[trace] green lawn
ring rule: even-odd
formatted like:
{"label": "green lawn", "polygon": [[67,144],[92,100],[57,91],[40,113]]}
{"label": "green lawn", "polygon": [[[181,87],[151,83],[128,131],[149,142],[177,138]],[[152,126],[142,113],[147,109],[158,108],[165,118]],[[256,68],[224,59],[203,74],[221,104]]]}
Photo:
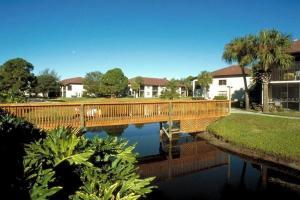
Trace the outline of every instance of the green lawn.
{"label": "green lawn", "polygon": [[263,152],[269,154],[286,158],[300,160],[300,120],[296,119],[290,119],[278,118],[266,116],[261,116],[246,114],[231,114],[231,115],[217,121],[209,126],[209,131],[221,137],[231,143],[243,147],[245,147]]}

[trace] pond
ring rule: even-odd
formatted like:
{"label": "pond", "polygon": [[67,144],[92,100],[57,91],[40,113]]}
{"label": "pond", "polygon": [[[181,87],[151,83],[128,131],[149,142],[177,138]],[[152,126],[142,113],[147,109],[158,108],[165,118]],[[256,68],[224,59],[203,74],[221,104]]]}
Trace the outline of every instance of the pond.
{"label": "pond", "polygon": [[129,144],[136,144],[135,151],[139,154],[138,158],[139,162],[139,172],[142,177],[157,176],[154,184],[158,187],[145,199],[201,199],[205,200],[230,199],[264,199],[273,198],[300,199],[300,172],[288,169],[268,163],[263,163],[226,152],[215,147],[198,137],[198,134],[187,134],[183,133],[174,135],[171,142],[166,135],[160,133],[160,126],[158,122],[153,124],[133,125],[127,125],[111,127],[89,129],[86,134],[86,137],[91,138],[97,136],[101,137],[114,136],[125,138],[129,140]]}

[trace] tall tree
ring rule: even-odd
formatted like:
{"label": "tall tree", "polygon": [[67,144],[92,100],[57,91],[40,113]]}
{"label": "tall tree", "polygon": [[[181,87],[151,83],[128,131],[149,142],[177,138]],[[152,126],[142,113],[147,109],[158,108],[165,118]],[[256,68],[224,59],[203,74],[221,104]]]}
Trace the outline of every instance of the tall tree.
{"label": "tall tree", "polygon": [[212,77],[210,73],[206,71],[202,71],[198,76],[197,79],[198,83],[201,87],[203,90],[204,98],[208,98],[208,93],[210,85],[212,82]]}
{"label": "tall tree", "polygon": [[271,73],[274,68],[278,68],[285,69],[289,68],[294,62],[294,57],[287,53],[288,49],[291,47],[292,41],[290,36],[286,34],[281,33],[276,30],[263,30],[258,34],[256,47],[257,59],[257,64],[255,65],[257,72],[258,70],[259,77],[262,83],[263,93],[263,112],[269,112],[269,105],[268,88],[271,77]]}
{"label": "tall tree", "polygon": [[230,63],[234,62],[238,63],[241,69],[243,77],[245,92],[245,108],[249,110],[249,91],[247,82],[246,78],[245,67],[246,67],[252,64],[255,60],[255,44],[256,40],[255,36],[251,35],[247,35],[247,36],[234,39],[229,43],[225,45],[225,49],[223,55],[223,59]]}
{"label": "tall tree", "polygon": [[42,93],[43,95],[43,97],[55,97],[59,95],[60,90],[59,77],[55,71],[54,70],[46,69],[40,73],[37,77],[37,81],[36,92],[38,93]]}
{"label": "tall tree", "polygon": [[140,97],[140,89],[142,84],[143,86],[143,78],[139,76],[137,78],[136,76],[133,80],[132,79],[131,86],[134,92],[138,93],[138,97]]}
{"label": "tall tree", "polygon": [[110,70],[109,70],[102,76],[101,81],[101,90],[102,94],[106,95],[110,95],[112,97],[116,97],[116,96],[124,94],[127,88],[128,84],[128,79],[124,74],[120,68],[115,68]]}
{"label": "tall tree", "polygon": [[32,84],[34,80],[34,75],[31,71],[35,68],[32,64],[21,58],[16,58],[6,61],[0,68],[0,79],[1,91],[0,92],[4,98],[8,101],[14,102],[23,101],[25,98],[25,92],[29,92],[28,91],[32,86]]}
{"label": "tall tree", "polygon": [[173,79],[172,79],[167,83],[166,88],[163,92],[162,92],[160,97],[166,99],[172,99],[179,98],[179,93],[177,92],[179,83],[177,80]]}
{"label": "tall tree", "polygon": [[90,72],[85,75],[84,82],[84,88],[87,94],[90,95],[98,97],[101,96],[101,79],[103,75],[102,73],[98,71],[93,71],[95,72]]}

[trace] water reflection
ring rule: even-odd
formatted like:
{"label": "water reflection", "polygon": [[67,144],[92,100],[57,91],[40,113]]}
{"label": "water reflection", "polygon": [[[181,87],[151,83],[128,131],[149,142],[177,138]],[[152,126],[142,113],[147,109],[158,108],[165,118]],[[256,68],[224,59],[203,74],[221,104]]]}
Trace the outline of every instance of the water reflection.
{"label": "water reflection", "polygon": [[119,137],[123,137],[128,139],[130,144],[137,143],[136,151],[140,154],[139,159],[139,172],[142,177],[157,176],[155,183],[158,187],[146,199],[266,199],[273,198],[300,199],[300,173],[267,163],[263,163],[247,158],[242,158],[236,155],[225,152],[213,146],[198,138],[197,135],[185,134],[173,135],[171,142],[165,135],[160,133],[160,124],[146,124],[142,126],[129,125],[128,127],[116,127],[117,131],[112,131],[113,128],[95,129],[86,134],[87,138],[97,135],[101,137],[105,137],[113,133]]}
{"label": "water reflection", "polygon": [[[159,181],[170,179],[188,174],[195,172],[201,171],[228,164],[228,156],[227,154],[208,144],[204,141],[196,141],[180,144],[178,149],[175,145],[169,149],[169,143],[167,147],[162,147],[162,149],[168,149],[169,152],[166,154],[165,159],[162,159],[163,155],[155,158],[143,158],[139,167],[141,176],[146,177],[153,176],[157,176],[156,180]],[[166,146],[166,144],[162,144],[162,146]]]}

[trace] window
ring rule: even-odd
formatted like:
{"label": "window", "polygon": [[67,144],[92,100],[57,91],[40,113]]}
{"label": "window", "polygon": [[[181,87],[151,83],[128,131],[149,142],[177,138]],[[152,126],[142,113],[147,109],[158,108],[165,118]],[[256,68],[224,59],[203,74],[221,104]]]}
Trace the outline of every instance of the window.
{"label": "window", "polygon": [[226,85],[226,83],[227,85],[226,80],[219,80],[219,85]]}
{"label": "window", "polygon": [[219,91],[218,94],[218,96],[227,96],[227,91]]}
{"label": "window", "polygon": [[70,91],[72,90],[72,85],[68,85],[67,87],[69,92]]}

